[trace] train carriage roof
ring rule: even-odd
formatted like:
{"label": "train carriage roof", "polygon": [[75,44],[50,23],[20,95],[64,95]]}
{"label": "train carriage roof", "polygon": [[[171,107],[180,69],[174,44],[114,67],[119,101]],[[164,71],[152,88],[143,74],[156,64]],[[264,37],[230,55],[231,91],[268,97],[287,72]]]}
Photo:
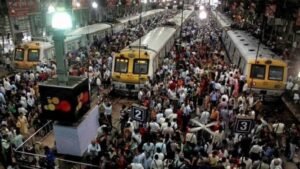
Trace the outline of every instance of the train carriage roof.
{"label": "train carriage roof", "polygon": [[233,22],[230,18],[223,14],[217,11],[212,11],[213,16],[217,19],[218,24],[221,25],[222,28],[226,27],[230,27],[233,23]]}
{"label": "train carriage roof", "polygon": [[45,49],[53,47],[53,44],[51,42],[39,41],[30,41],[32,42],[27,42],[20,44],[22,45],[17,46],[18,49],[18,47],[31,48],[43,48]]}
{"label": "train carriage roof", "polygon": [[[228,36],[231,38],[235,45],[239,50],[241,54],[242,55],[247,58],[255,58],[256,56],[259,42],[257,38],[253,37],[251,34],[244,31],[236,30],[231,30],[227,32]],[[272,59],[279,59],[278,55],[277,55],[273,52],[266,46],[262,44],[261,44],[259,49],[258,56],[259,57],[267,58]]]}
{"label": "train carriage roof", "polygon": [[108,24],[101,23],[97,24],[90,25],[76,29],[67,34],[67,36],[81,35],[85,35],[94,33],[96,32],[105,30],[110,28],[112,27]]}
{"label": "train carriage roof", "polygon": [[181,20],[183,20],[181,19],[185,20],[189,17],[190,17],[193,12],[193,10],[184,10],[183,13],[183,18],[182,18],[182,14],[181,12],[176,15],[172,18],[167,21],[170,23],[174,23],[178,26],[182,25],[181,24]]}
{"label": "train carriage roof", "polygon": [[[174,34],[176,30],[174,28],[168,27],[158,27],[151,31],[147,34],[141,38],[141,46],[158,53],[161,49],[166,43]],[[139,46],[139,39],[137,40],[128,46],[133,48]]]}
{"label": "train carriage roof", "polygon": [[64,41],[65,41],[65,43],[75,40],[79,39],[82,37],[79,35],[70,35],[72,36],[66,35],[66,37]]}
{"label": "train carriage roof", "polygon": [[[120,23],[127,23],[129,21],[134,21],[139,19],[140,18],[140,14],[138,14],[136,15],[127,17],[119,19],[115,19]],[[145,11],[147,12],[142,12],[142,18],[156,14],[164,11],[166,9],[154,9],[156,10]]]}

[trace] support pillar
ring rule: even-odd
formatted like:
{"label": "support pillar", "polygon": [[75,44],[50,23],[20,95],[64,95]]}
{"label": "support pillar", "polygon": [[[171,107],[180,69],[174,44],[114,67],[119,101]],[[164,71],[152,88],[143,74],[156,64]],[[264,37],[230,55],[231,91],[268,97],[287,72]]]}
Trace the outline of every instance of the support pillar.
{"label": "support pillar", "polygon": [[65,58],[64,47],[64,41],[65,37],[64,35],[64,31],[60,30],[55,30],[54,33],[53,38],[54,42],[55,52],[57,72],[58,85],[66,85],[66,84],[68,81],[68,75],[67,62]]}

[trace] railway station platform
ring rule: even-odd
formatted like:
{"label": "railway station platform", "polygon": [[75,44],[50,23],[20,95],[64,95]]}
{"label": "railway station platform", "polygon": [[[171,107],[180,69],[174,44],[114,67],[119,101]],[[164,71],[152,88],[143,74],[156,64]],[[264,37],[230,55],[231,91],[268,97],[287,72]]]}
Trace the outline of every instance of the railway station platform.
{"label": "railway station platform", "polygon": [[296,104],[289,98],[287,97],[289,96],[283,95],[282,98],[281,98],[283,102],[287,108],[293,115],[297,120],[299,123],[300,121],[300,104]]}

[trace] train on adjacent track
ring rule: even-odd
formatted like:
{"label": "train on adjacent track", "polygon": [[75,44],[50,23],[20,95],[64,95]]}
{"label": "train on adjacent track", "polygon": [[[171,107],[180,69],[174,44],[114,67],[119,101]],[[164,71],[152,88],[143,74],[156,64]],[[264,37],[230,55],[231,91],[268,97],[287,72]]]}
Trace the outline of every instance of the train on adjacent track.
{"label": "train on adjacent track", "polygon": [[[79,48],[79,45],[86,46],[92,42],[94,37],[96,37],[100,39],[105,37],[106,35],[110,36],[114,33],[122,31],[124,28],[128,27],[129,24],[136,25],[139,23],[140,17],[142,17],[142,20],[145,21],[160,15],[166,11],[165,9],[157,9],[144,12],[138,15],[128,17],[119,19],[116,19],[117,23],[115,24],[101,23],[90,25],[76,29],[67,33],[66,32],[65,47],[65,53],[74,51]],[[37,64],[42,63],[49,63],[49,61],[54,61],[55,59],[54,45],[52,41],[32,40],[34,41],[24,43],[20,45],[15,47],[13,62],[15,68],[20,69],[30,69],[34,68]]]}
{"label": "train on adjacent track", "polygon": [[181,26],[187,22],[187,20],[193,16],[194,12],[193,10],[184,10],[183,12],[176,15],[171,19],[167,21],[173,23],[171,24],[155,28],[148,33],[125,48],[115,55],[113,59],[112,70],[112,79],[113,91],[118,91],[118,93],[131,93],[135,94],[142,88],[143,88],[146,82],[155,75],[155,71],[160,68],[161,65],[164,58],[168,53],[171,49],[173,45],[176,40],[180,35]]}
{"label": "train on adjacent track", "polygon": [[279,98],[284,92],[287,76],[288,66],[286,62],[273,52],[266,46],[248,32],[231,27],[233,23],[231,19],[224,15],[216,11],[212,11],[213,14],[217,22],[217,25],[221,28],[222,32],[221,38],[229,61],[242,71],[240,72],[245,75],[248,86],[255,93],[259,95],[263,95],[265,99],[270,99]]}

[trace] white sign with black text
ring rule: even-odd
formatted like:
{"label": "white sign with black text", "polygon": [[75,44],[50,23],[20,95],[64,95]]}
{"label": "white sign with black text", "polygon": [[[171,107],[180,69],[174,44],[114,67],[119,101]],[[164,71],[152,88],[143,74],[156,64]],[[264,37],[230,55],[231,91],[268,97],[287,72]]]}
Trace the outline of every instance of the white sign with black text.
{"label": "white sign with black text", "polygon": [[253,128],[254,124],[254,123],[253,119],[245,118],[236,118],[235,125],[235,132],[238,133],[250,133],[252,128]]}
{"label": "white sign with black text", "polygon": [[146,122],[147,118],[147,109],[146,107],[135,104],[132,105],[131,118],[134,120],[141,122]]}

